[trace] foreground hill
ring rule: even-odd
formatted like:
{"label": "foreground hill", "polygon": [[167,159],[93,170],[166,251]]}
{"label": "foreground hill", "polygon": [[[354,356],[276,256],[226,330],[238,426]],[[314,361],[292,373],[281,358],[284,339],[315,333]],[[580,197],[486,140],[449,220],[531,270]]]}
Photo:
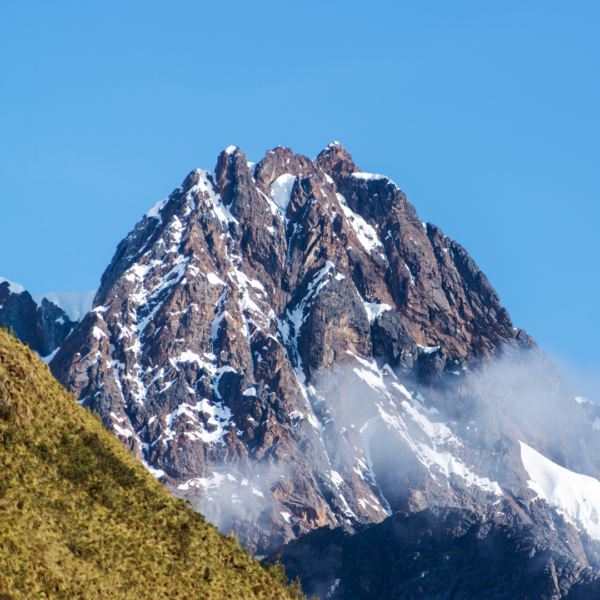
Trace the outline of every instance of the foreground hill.
{"label": "foreground hill", "polygon": [[236,539],[222,534],[201,515],[174,498],[91,414],[77,403],[51,375],[46,365],[30,350],[4,330],[0,328],[0,595],[1,599],[42,598],[94,599],[185,598],[299,598],[295,589],[283,587],[277,572],[267,572],[241,548]]}

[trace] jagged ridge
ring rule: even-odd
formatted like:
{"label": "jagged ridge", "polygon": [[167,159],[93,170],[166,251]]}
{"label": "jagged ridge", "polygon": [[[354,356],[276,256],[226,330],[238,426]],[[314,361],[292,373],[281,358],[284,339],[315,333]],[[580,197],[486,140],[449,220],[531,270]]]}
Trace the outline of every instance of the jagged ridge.
{"label": "jagged ridge", "polygon": [[[60,294],[52,293],[33,296],[20,285],[0,277],[0,325],[12,329],[16,337],[27,344],[48,362],[53,358],[53,354],[67,337],[88,309],[85,304],[91,304],[93,292]],[[58,300],[60,296],[76,296],[78,301],[75,305],[83,305],[81,310],[69,311],[64,309]]]}

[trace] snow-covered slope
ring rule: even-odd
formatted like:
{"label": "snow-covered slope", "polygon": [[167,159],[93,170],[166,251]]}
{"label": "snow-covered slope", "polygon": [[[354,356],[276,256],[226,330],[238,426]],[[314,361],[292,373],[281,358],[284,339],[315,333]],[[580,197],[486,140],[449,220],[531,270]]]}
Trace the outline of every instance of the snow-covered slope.
{"label": "snow-covered slope", "polygon": [[25,288],[21,285],[19,284],[2,277],[0,277],[0,285],[4,283],[8,284],[8,288],[12,294],[19,294],[25,292]]}
{"label": "snow-covered slope", "polygon": [[523,442],[520,442],[523,465],[531,479],[527,482],[530,488],[537,493],[536,499],[546,500],[550,504],[561,514],[577,527],[586,531],[593,539],[600,540],[600,481],[595,478],[575,473],[556,464]]}

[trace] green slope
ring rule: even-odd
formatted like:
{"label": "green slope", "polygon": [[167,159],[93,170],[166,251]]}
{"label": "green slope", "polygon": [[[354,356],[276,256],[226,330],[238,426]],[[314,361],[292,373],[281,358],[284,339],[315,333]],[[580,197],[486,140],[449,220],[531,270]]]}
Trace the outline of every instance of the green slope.
{"label": "green slope", "polygon": [[297,586],[284,587],[280,570],[266,571],[242,549],[234,538],[221,534],[200,515],[169,494],[91,414],[81,407],[51,375],[48,368],[35,354],[4,330],[0,330],[0,600],[28,598],[109,599],[143,599],[300,598]]}

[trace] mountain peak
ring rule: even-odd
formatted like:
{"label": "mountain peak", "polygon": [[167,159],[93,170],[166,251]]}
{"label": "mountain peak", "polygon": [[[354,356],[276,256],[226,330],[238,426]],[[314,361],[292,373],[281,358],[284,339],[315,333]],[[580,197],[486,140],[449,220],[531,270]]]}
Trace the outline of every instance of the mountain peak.
{"label": "mountain peak", "polygon": [[[397,510],[413,514],[428,507],[453,506],[488,514],[500,499],[504,507],[529,496],[517,440],[531,443],[554,434],[546,421],[528,413],[528,426],[510,411],[522,401],[517,384],[507,392],[506,378],[499,371],[494,386],[479,381],[479,374],[506,363],[509,371],[532,353],[541,365],[546,363],[524,332],[515,329],[492,286],[465,249],[432,225],[424,226],[403,192],[386,176],[361,173],[344,147],[334,142],[313,161],[284,147],[273,148],[254,166],[237,146],[220,153],[214,172],[198,169],[164,202],[158,203],[121,243],[105,274],[93,308],[61,347],[51,364],[52,372],[85,406],[101,414],[104,425],[176,494],[195,500],[211,520],[263,554],[318,527],[378,523]],[[566,392],[559,384],[543,393],[570,426],[568,435],[586,436],[587,416],[570,417]],[[578,463],[581,472],[594,472],[594,452]]]}
{"label": "mountain peak", "polygon": [[354,163],[352,157],[338,141],[329,144],[315,159],[315,164],[331,177],[335,179],[334,175],[348,175],[361,172]]}

